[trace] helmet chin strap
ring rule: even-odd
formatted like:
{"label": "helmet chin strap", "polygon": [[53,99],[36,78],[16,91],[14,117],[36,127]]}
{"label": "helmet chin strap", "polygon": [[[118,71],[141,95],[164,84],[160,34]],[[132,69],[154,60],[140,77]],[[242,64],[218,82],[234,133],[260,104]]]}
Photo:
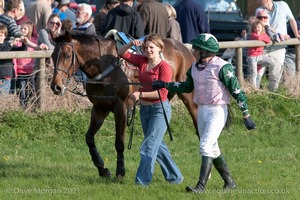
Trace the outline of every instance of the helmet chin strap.
{"label": "helmet chin strap", "polygon": [[211,56],[212,55],[207,52],[208,51],[202,50],[200,50],[200,57],[197,63],[200,64],[204,65],[204,64],[208,63],[204,60],[207,58]]}

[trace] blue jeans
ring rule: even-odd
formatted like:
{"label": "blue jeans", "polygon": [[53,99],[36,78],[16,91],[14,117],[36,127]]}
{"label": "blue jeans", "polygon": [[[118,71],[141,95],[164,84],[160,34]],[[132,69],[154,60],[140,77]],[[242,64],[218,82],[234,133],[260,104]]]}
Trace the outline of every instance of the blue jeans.
{"label": "blue jeans", "polygon": [[9,94],[10,89],[11,85],[11,80],[9,79],[0,79],[0,95],[5,94]]}
{"label": "blue jeans", "polygon": [[[137,172],[135,182],[141,185],[147,185],[151,182],[154,170],[155,162],[158,162],[165,178],[169,183],[182,183],[183,177],[180,171],[172,158],[168,149],[166,145],[163,140],[167,127],[163,113],[161,103],[157,103],[147,106],[141,105],[140,110],[140,117],[144,135],[144,139],[142,144],[140,148],[140,152],[141,160]],[[163,104],[169,123],[171,116],[172,110],[169,101],[165,101]]]}
{"label": "blue jeans", "polygon": [[[20,74],[19,76],[18,74],[17,80],[18,96],[19,94],[20,105],[23,107],[25,107],[32,96],[36,93],[35,88],[35,78],[34,74]],[[30,84],[30,86],[27,85]]]}

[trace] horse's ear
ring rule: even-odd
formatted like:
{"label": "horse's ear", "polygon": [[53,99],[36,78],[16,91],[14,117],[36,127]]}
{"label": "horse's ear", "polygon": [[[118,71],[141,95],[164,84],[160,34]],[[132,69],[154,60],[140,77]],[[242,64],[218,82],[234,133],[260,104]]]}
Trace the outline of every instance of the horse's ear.
{"label": "horse's ear", "polygon": [[72,39],[70,31],[66,30],[65,33],[65,38],[66,42],[71,42]]}

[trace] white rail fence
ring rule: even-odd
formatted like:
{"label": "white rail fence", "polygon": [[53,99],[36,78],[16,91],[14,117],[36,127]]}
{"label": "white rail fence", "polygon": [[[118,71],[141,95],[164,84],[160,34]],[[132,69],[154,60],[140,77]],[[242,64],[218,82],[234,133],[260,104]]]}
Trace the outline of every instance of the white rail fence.
{"label": "white rail fence", "polygon": [[[37,77],[37,84],[36,88],[37,94],[37,106],[39,110],[44,110],[45,102],[46,74],[45,59],[51,57],[52,51],[48,50],[46,51],[20,51],[0,52],[0,59],[26,58],[38,58]],[[251,40],[253,41],[236,41],[220,42],[220,49],[232,48],[236,48],[236,73],[238,78],[243,86],[244,81],[243,70],[243,63],[242,48],[249,47],[264,46],[268,46],[271,44],[266,44],[261,41],[257,41]],[[300,70],[300,40],[294,38],[287,41],[275,44],[273,45],[278,46],[295,45],[295,53],[296,57],[295,61],[296,65],[296,71],[299,72]]]}

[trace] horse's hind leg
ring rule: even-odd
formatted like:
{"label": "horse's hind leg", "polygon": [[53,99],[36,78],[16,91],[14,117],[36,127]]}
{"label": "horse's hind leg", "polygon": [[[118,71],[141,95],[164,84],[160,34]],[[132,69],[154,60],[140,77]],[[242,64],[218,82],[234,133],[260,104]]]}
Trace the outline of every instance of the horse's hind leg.
{"label": "horse's hind leg", "polygon": [[90,125],[88,130],[86,134],[86,142],[89,148],[89,153],[90,151],[91,158],[95,166],[98,168],[99,174],[102,177],[109,177],[111,176],[110,171],[106,168],[104,168],[104,162],[97,149],[94,138],[95,135],[102,125],[109,112],[104,112],[106,113],[101,112],[97,112],[95,106],[93,106],[92,112],[91,114]]}
{"label": "horse's hind leg", "polygon": [[194,103],[192,93],[177,93],[178,97],[180,98],[187,108],[187,109],[189,113],[192,118],[193,123],[196,130],[196,134],[198,137],[198,138],[200,137],[198,131],[197,118],[198,112],[197,105]]}

